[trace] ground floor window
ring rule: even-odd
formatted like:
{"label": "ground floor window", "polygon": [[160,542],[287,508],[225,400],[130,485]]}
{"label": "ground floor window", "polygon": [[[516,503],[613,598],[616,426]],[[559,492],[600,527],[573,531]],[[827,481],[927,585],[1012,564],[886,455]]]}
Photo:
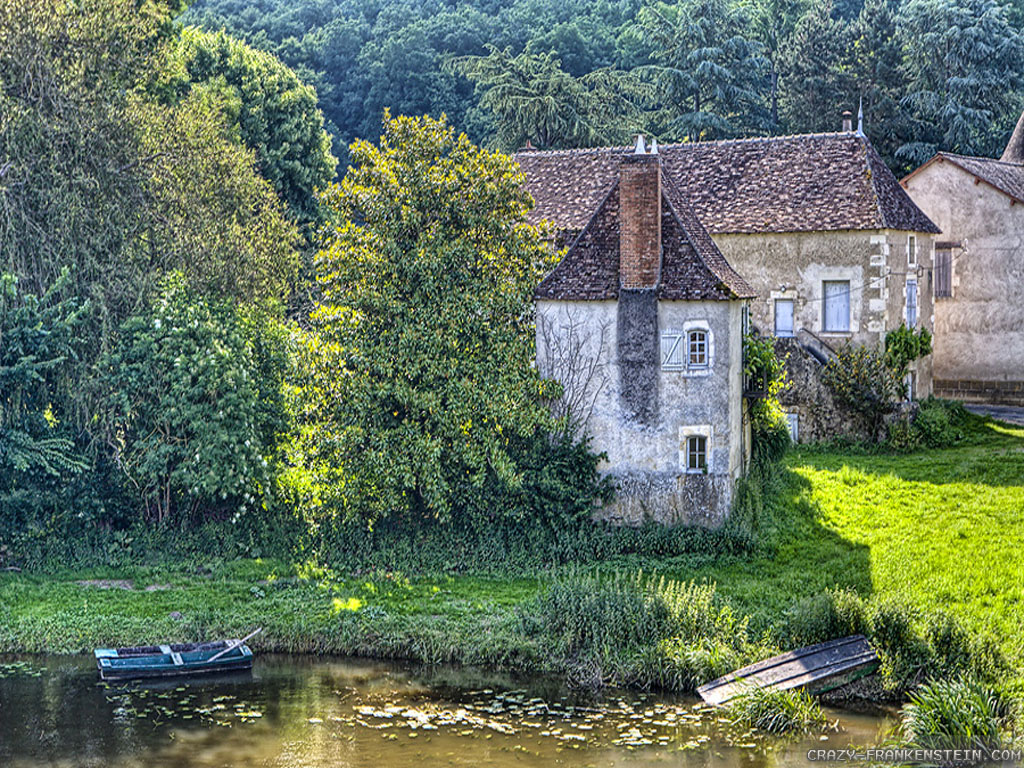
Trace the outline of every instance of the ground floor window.
{"label": "ground floor window", "polygon": [[906,321],[908,328],[912,329],[916,327],[918,318],[918,285],[916,279],[908,279],[906,286]]}
{"label": "ground floor window", "polygon": [[799,415],[796,413],[786,413],[787,424],[791,441],[795,444],[799,442]]}
{"label": "ground floor window", "polygon": [[686,438],[686,468],[688,472],[699,472],[706,471],[707,467],[707,440],[706,436],[698,435],[693,435]]}

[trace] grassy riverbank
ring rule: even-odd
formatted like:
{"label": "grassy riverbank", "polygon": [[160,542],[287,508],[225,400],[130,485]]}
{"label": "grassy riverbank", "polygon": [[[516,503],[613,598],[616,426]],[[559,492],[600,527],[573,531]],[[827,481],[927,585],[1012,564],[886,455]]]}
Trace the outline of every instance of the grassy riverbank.
{"label": "grassy riverbank", "polygon": [[[753,555],[683,555],[672,558],[621,558],[596,564],[599,575],[641,569],[678,580],[717,583],[716,606],[729,608],[737,622],[749,616],[748,640],[723,651],[723,636],[709,638],[702,656],[725,663],[829,631],[832,622],[862,622],[887,636],[906,624],[904,642],[921,646],[902,661],[913,665],[920,649],[949,643],[934,634],[936,610],[954,617],[961,641],[988,658],[995,651],[1004,658],[1007,679],[1018,679],[1024,656],[1019,629],[1024,620],[1024,430],[979,421],[963,445],[896,456],[805,448],[787,456],[769,542]],[[153,568],[0,574],[0,651],[85,652],[96,646],[240,634],[257,625],[265,628],[255,645],[265,650],[348,653],[496,665],[522,669],[563,671],[588,650],[570,645],[563,627],[557,637],[545,628],[552,608],[540,598],[553,580],[570,590],[586,588],[586,578],[571,571],[523,576],[412,575],[396,573],[338,573],[314,566],[258,559]],[[663,643],[635,649],[635,657],[604,659],[604,672],[656,667],[665,675],[664,658],[693,658],[693,644],[673,651]],[[667,609],[649,607],[662,598],[659,593],[632,606],[658,627],[681,627],[677,597],[666,598]],[[629,587],[621,582],[603,609],[614,607]],[[602,639],[571,627],[596,647]],[[932,650],[931,665],[947,663]]]}

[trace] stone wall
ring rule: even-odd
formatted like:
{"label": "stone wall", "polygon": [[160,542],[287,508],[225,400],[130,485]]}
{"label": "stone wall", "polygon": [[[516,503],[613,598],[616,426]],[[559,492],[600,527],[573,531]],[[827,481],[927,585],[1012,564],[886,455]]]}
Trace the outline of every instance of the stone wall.
{"label": "stone wall", "polygon": [[[942,382],[942,395],[984,402],[1007,402],[1016,398],[1014,388],[1024,377],[1024,206],[948,161],[935,162],[921,169],[904,184],[913,201],[944,231],[939,240],[961,243],[962,248],[953,250],[952,296],[935,300],[934,377]],[[994,383],[1008,384],[1009,390]]]}
{"label": "stone wall", "polygon": [[[582,418],[595,450],[608,455],[600,470],[614,478],[618,488],[617,501],[599,511],[599,517],[634,525],[647,520],[674,523],[720,524],[729,515],[735,481],[745,472],[746,451],[742,413],[742,302],[655,301],[657,340],[663,332],[683,334],[691,328],[704,328],[708,334],[710,364],[706,371],[665,370],[660,363],[649,367],[649,352],[639,352],[626,340],[619,323],[625,318],[627,329],[638,318],[650,315],[643,300],[628,296],[623,301],[538,301],[538,365],[542,374],[573,383],[568,394],[583,410]],[[688,473],[685,464],[685,436],[695,434],[708,437],[707,472]],[[582,364],[566,365],[566,349],[559,341],[571,337],[579,340],[570,356],[585,358]],[[590,376],[570,375],[570,369],[590,371]],[[643,333],[640,346],[644,348],[649,340]],[[638,331],[626,330],[632,338]]]}

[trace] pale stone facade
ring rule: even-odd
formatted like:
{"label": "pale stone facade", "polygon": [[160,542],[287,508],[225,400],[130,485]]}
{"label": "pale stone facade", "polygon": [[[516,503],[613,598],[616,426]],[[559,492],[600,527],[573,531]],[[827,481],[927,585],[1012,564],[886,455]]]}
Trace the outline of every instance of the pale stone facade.
{"label": "pale stone facade", "polygon": [[[727,259],[759,294],[751,303],[751,322],[765,335],[793,336],[799,343],[815,345],[805,332],[809,332],[836,350],[846,343],[882,347],[887,333],[912,319],[914,327],[933,330],[932,272],[935,237],[929,233],[886,230],[841,231],[711,235]],[[845,329],[829,328],[826,319],[826,283],[848,284],[848,322]],[[927,397],[932,391],[932,361],[930,355],[912,364],[913,397]],[[783,302],[792,309],[792,322],[780,331],[776,311]],[[916,283],[916,307],[908,308],[908,282]],[[808,439],[828,436],[809,428],[803,434]],[[911,256],[911,237],[915,240]]]}
{"label": "pale stone facade", "polygon": [[943,231],[940,243],[950,270],[949,295],[935,298],[934,374],[937,394],[962,400],[1024,405],[1024,213],[1024,200],[985,180],[989,175],[998,182],[1018,177],[1024,193],[1024,164],[1002,162],[989,159],[939,155],[902,181],[909,195]]}

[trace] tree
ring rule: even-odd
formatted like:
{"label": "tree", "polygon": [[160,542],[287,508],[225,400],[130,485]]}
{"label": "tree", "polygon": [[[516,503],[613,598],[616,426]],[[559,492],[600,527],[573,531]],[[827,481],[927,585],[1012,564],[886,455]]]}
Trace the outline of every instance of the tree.
{"label": "tree", "polygon": [[314,90],[300,81],[297,75],[272,55],[254,49],[222,32],[213,34],[186,27],[179,38],[176,54],[184,71],[173,69],[169,82],[161,87],[171,90],[175,102],[185,98],[195,87],[223,88],[230,110],[230,122],[237,127],[241,142],[255,153],[260,174],[272,184],[279,197],[298,221],[307,222],[317,219],[316,193],[333,179],[337,160],[332,155],[330,138],[323,128],[323,120]]}
{"label": "tree", "polygon": [[762,45],[768,68],[769,131],[775,132],[779,130],[780,123],[779,110],[780,68],[785,48],[797,23],[806,7],[806,0],[755,0],[748,5],[751,35]]}
{"label": "tree", "polygon": [[[509,157],[477,148],[443,120],[401,117],[386,120],[379,147],[361,140],[350,147],[353,166],[327,199],[341,224],[318,260],[324,302],[316,309],[304,367],[301,458],[319,479],[319,504],[370,522],[389,516],[409,520],[479,514],[510,517],[526,513],[521,505],[483,505],[482,497],[513,499],[524,486],[524,465],[543,467],[531,452],[546,435],[557,427],[546,402],[558,395],[558,386],[541,378],[534,366],[532,293],[554,256],[538,231],[525,223],[529,202],[520,172]],[[594,479],[583,473],[570,480],[584,497]]]}
{"label": "tree", "polygon": [[852,45],[850,49],[849,68],[853,89],[848,98],[848,103],[863,103],[865,130],[876,150],[890,166],[897,167],[895,153],[908,129],[906,117],[900,105],[900,100],[905,92],[906,83],[902,65],[903,52],[896,28],[896,16],[890,0],[866,0],[851,28]]}
{"label": "tree", "polygon": [[797,24],[789,41],[781,65],[782,78],[781,111],[787,130],[795,133],[835,131],[839,129],[839,114],[844,107],[856,109],[856,104],[850,104],[851,83],[846,65],[849,42],[849,31],[846,23],[832,18],[832,0],[815,0]]}
{"label": "tree", "polygon": [[643,102],[650,96],[649,90],[633,76],[628,73],[606,68],[576,78],[562,70],[560,61],[554,53],[524,53],[514,57],[508,49],[501,51],[489,45],[487,56],[462,57],[450,60],[449,67],[474,82],[480,97],[479,107],[494,114],[497,126],[497,144],[504,149],[515,149],[530,141],[542,148],[567,148],[603,145],[626,141],[639,126]]}
{"label": "tree", "polygon": [[284,431],[282,402],[274,393],[280,391],[284,374],[280,353],[265,345],[274,335],[262,333],[258,317],[248,317],[231,301],[209,299],[190,289],[180,274],[167,277],[151,310],[132,317],[122,325],[118,346],[100,362],[101,386],[110,393],[106,424],[116,463],[128,485],[144,507],[146,519],[158,524],[173,517],[192,519],[199,511],[237,513],[251,509],[269,485],[277,435]]}
{"label": "tree", "polygon": [[991,0],[911,0],[901,9],[898,25],[904,51],[904,66],[909,85],[901,106],[910,113],[912,133],[896,153],[900,159],[914,166],[924,162],[940,149],[969,155],[998,156],[1005,145],[1007,126],[1012,126],[1019,115],[1019,100],[1015,97],[1024,84],[1024,37],[1009,23],[1006,8]]}
{"label": "tree", "polygon": [[659,2],[643,8],[640,15],[640,30],[651,49],[655,65],[643,69],[654,76],[660,98],[663,102],[663,121],[670,136],[691,141],[755,134],[766,122],[761,91],[766,63],[760,45],[746,36],[746,20],[737,8],[725,0],[682,0],[674,4]]}

